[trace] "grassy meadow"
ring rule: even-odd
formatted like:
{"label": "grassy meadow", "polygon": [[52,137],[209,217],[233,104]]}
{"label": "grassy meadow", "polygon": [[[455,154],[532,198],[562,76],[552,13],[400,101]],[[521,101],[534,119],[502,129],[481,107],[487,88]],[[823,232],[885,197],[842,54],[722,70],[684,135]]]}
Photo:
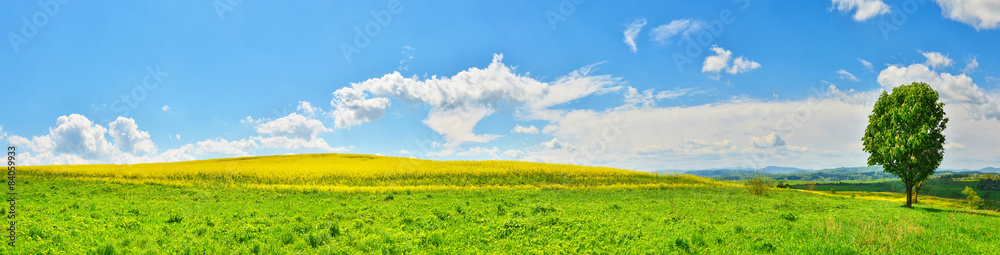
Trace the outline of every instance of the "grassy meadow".
{"label": "grassy meadow", "polygon": [[740,185],[686,175],[659,175],[618,169],[501,161],[442,162],[388,157],[336,154],[260,157],[122,166],[55,166],[18,168],[18,247],[1,246],[1,254],[364,254],[549,253],[788,254],[906,254],[982,254],[996,251],[996,240],[1000,240],[1000,213],[917,204],[913,209],[903,208],[900,202],[827,194],[789,189],[774,189],[768,196],[752,196]]}

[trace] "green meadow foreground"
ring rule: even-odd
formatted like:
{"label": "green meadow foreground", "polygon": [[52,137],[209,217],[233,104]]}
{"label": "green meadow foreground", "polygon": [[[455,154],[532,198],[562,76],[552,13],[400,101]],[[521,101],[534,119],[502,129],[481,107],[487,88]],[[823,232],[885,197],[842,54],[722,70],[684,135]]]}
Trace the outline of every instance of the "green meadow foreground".
{"label": "green meadow foreground", "polygon": [[[624,170],[516,162],[519,169],[490,170],[490,165],[505,166],[503,161],[459,162],[421,161],[416,167],[448,169],[449,164],[475,165],[471,172],[441,171],[419,172],[419,181],[407,181],[409,170],[386,177],[373,168],[358,178],[353,190],[350,182],[337,181],[336,174],[326,174],[322,182],[299,181],[296,185],[279,185],[296,177],[266,181],[250,178],[252,172],[234,170],[203,176],[201,183],[184,174],[143,177],[156,181],[145,182],[127,174],[108,175],[90,170],[74,173],[74,167],[23,167],[19,173],[17,213],[18,232],[17,247],[0,247],[1,254],[203,254],[476,253],[795,253],[806,254],[907,253],[982,254],[996,252],[1000,233],[1000,213],[917,204],[913,209],[903,208],[901,203],[779,189],[766,196],[752,196],[742,187],[691,176],[663,176]],[[382,172],[398,171],[399,158],[328,154],[322,155],[265,157],[141,165],[143,169],[200,165],[208,170],[214,164],[229,165],[234,160],[263,167],[304,156],[332,161],[377,161],[388,166]],[[378,189],[378,182],[405,187]],[[470,180],[455,186],[443,180]]]}

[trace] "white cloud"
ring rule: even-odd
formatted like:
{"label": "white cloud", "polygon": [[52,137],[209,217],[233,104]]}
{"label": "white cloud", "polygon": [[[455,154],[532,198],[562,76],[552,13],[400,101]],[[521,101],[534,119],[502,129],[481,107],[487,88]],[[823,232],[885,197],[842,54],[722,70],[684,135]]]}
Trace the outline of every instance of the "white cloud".
{"label": "white cloud", "polygon": [[522,126],[518,124],[509,132],[514,133],[534,134],[538,134],[539,132],[538,128],[532,125],[530,125],[527,127]]}
{"label": "white cloud", "polygon": [[757,148],[769,148],[773,147],[784,146],[785,143],[776,132],[771,132],[769,135],[761,137],[751,137],[750,144]]}
{"label": "white cloud", "polygon": [[938,73],[921,64],[913,64],[909,66],[889,66],[885,69],[881,71],[877,79],[880,84],[887,90],[899,86],[909,84],[913,82],[923,82],[927,83],[940,93],[945,103],[963,103],[978,104],[985,103],[987,99],[978,86],[974,84],[972,79],[964,74],[957,75],[953,75],[949,73]]}
{"label": "white cloud", "polygon": [[706,27],[705,22],[696,20],[693,21],[689,19],[677,19],[679,20],[674,20],[669,23],[658,26],[650,30],[650,36],[652,40],[661,44],[666,44],[670,43],[670,38],[679,35],[685,38],[689,38],[692,34],[696,33]]}
{"label": "white cloud", "polygon": [[[321,121],[314,119],[295,113],[292,113],[287,116],[258,125],[256,129],[259,134],[269,135],[270,137],[259,136],[251,137],[253,139],[260,142],[261,146],[265,148],[306,149],[318,149],[328,151],[345,151],[351,149],[348,147],[332,147],[322,138],[317,137],[321,133],[334,131],[324,126]],[[300,104],[301,109],[306,109],[311,108],[308,104]]]}
{"label": "white cloud", "polygon": [[251,155],[244,150],[254,148],[258,145],[253,140],[243,139],[236,141],[228,141],[223,138],[217,138],[214,140],[211,139],[202,141],[196,143],[196,147],[192,152],[196,154],[211,155],[238,156],[249,156]]}
{"label": "white cloud", "polygon": [[148,132],[138,130],[138,126],[132,118],[126,118],[119,116],[116,120],[109,124],[109,133],[114,142],[116,148],[124,152],[139,156],[151,155],[156,154],[157,148],[150,138]]}
{"label": "white cloud", "polygon": [[250,138],[260,142],[260,146],[266,148],[280,148],[293,150],[304,149],[316,149],[334,152],[340,152],[347,151],[353,148],[353,146],[339,147],[332,147],[322,138],[311,139],[293,138],[282,136],[265,137],[261,136],[255,136]]}
{"label": "white cloud", "polygon": [[76,114],[72,114],[68,116],[62,116],[57,119],[57,124],[56,128],[50,130],[50,134],[46,136],[33,138],[33,143],[38,144],[32,151],[44,152],[65,153],[75,155],[88,160],[98,160],[110,158],[113,154],[114,146],[106,140],[104,135],[107,133],[107,129],[99,125],[95,124],[82,115]]}
{"label": "white cloud", "polygon": [[626,30],[624,32],[624,37],[623,41],[628,45],[633,53],[636,53],[638,49],[635,42],[635,38],[637,37],[643,26],[647,24],[645,17],[640,19],[636,20],[626,26]]}
{"label": "white cloud", "polygon": [[973,26],[976,30],[997,28],[1000,23],[1000,2],[988,0],[935,0],[941,7],[942,11],[942,15],[951,19]]}
{"label": "white cloud", "polygon": [[541,131],[542,133],[549,134],[558,130],[558,126],[557,125],[549,124],[550,125],[546,125]]}
{"label": "white cloud", "polygon": [[[390,105],[389,99],[385,98],[377,98],[365,99],[364,91],[350,87],[345,87],[334,92],[334,98],[330,103],[335,109],[332,113],[335,119],[335,128],[342,129],[348,129],[352,126],[366,122],[379,119],[385,115],[386,110]],[[400,77],[397,72],[393,74]]]}
{"label": "white cloud", "polygon": [[717,55],[707,56],[703,64],[702,72],[712,72],[717,73],[725,69],[727,73],[733,74],[742,73],[761,67],[761,65],[757,62],[748,60],[742,56],[736,58],[730,66],[730,61],[732,57],[732,52],[714,45],[709,49],[716,53]]}
{"label": "white cloud", "polygon": [[524,156],[524,152],[520,150],[506,150],[508,151],[504,151],[503,154],[505,157],[514,159],[523,157]]}
{"label": "white cloud", "polygon": [[443,146],[449,147],[461,145],[463,143],[468,142],[485,143],[500,137],[499,135],[485,134],[478,135],[473,132],[475,125],[484,117],[494,112],[493,110],[481,107],[467,107],[469,108],[443,109],[435,109],[431,110],[427,118],[423,123],[436,132],[443,135],[448,142]]}
{"label": "white cloud", "polygon": [[684,96],[700,94],[706,92],[703,90],[697,90],[694,88],[676,88],[672,90],[662,91],[655,95],[655,99],[659,100],[666,99],[672,99]]}
{"label": "white cloud", "polygon": [[873,72],[874,70],[872,63],[866,60],[862,59],[858,59],[862,64],[868,71]]}
{"label": "white cloud", "polygon": [[455,154],[458,156],[475,156],[484,154],[489,155],[490,155],[495,159],[497,159],[497,153],[499,153],[499,149],[496,147],[491,148],[477,147],[472,147],[465,151],[459,152]]}
{"label": "white cloud", "polygon": [[[621,80],[607,75],[591,75],[597,64],[585,66],[549,83],[543,82],[514,73],[512,69],[502,63],[502,55],[495,55],[491,64],[485,69],[473,68],[460,72],[451,77],[441,77],[433,76],[427,79],[421,79],[415,76],[407,78],[395,72],[336,90],[332,104],[335,108],[334,113],[337,123],[336,128],[344,128],[380,118],[390,104],[389,98],[394,98],[408,104],[431,106],[430,112],[423,123],[436,132],[443,135],[447,142],[444,147],[457,146],[467,142],[485,143],[501,136],[490,134],[474,134],[474,128],[481,119],[499,110],[505,110],[511,107],[525,109],[520,114],[532,116],[556,116],[558,112],[546,110],[545,108],[569,102],[593,94],[599,94],[618,90],[621,86],[614,86]],[[358,108],[344,102],[376,102],[372,100],[379,100],[372,109],[376,109],[377,114],[359,114],[366,118],[355,118]],[[370,99],[366,98],[367,94],[375,97]]]}
{"label": "white cloud", "polygon": [[550,149],[572,149],[575,147],[574,146],[568,143],[559,141],[558,138],[554,138],[551,140],[546,142],[542,142],[540,145],[545,148]]}
{"label": "white cloud", "polygon": [[303,115],[311,118],[314,117],[317,112],[322,112],[322,110],[317,107],[312,107],[310,102],[300,101],[298,106],[297,107],[297,111],[302,111]]}
{"label": "white cloud", "polygon": [[178,134],[176,134],[175,137],[178,141],[179,140],[181,139],[181,136]]}
{"label": "white cloud", "polygon": [[332,132],[333,130],[327,128],[318,120],[305,117],[296,113],[292,113],[287,116],[258,125],[256,129],[259,134],[266,134],[274,136],[290,136],[296,138],[307,140],[311,140],[316,139],[318,134],[324,132]]}
{"label": "white cloud", "polygon": [[972,78],[964,74],[956,75],[942,72],[938,73],[921,64],[913,64],[907,67],[899,66],[890,66],[880,72],[878,79],[879,83],[887,90],[897,86],[909,84],[913,82],[926,82],[940,94],[942,100],[946,105],[963,106],[971,118],[976,120],[985,119],[1000,119],[1000,97],[996,94],[987,94],[977,85],[973,82]]}
{"label": "white cloud", "polygon": [[937,70],[939,67],[947,67],[953,64],[953,60],[942,54],[937,52],[922,52],[922,55],[927,58],[925,65],[929,66]]}
{"label": "white cloud", "polygon": [[408,155],[412,153],[404,149],[401,149],[398,151],[395,152],[399,154]]}
{"label": "white cloud", "polygon": [[161,109],[164,111],[167,111],[171,109],[168,105],[164,105]]}
{"label": "white cloud", "polygon": [[741,56],[734,60],[733,64],[728,70],[727,68],[727,73],[734,74],[746,72],[760,67],[761,66],[758,62],[748,60]]}
{"label": "white cloud", "polygon": [[859,79],[849,72],[845,70],[842,69],[836,72],[838,73],[840,78],[842,79],[854,81],[859,81]]}
{"label": "white cloud", "polygon": [[963,70],[963,72],[967,73],[971,73],[973,71],[977,68],[978,68],[979,64],[976,57],[972,56],[974,57],[970,57],[967,61],[966,67]]}
{"label": "white cloud", "polygon": [[865,21],[875,16],[885,14],[890,12],[890,7],[880,0],[833,0],[831,9],[835,8],[840,11],[847,13],[856,9],[853,19],[859,22]]}
{"label": "white cloud", "polygon": [[731,58],[732,52],[719,47],[713,45],[710,49],[717,55],[707,56],[703,64],[702,72],[718,72],[726,68]]}

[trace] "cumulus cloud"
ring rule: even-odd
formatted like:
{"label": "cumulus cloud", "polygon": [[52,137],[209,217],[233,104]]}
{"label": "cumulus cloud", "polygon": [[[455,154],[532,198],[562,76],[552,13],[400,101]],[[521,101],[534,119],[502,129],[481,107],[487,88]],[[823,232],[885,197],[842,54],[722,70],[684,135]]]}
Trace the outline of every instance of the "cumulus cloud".
{"label": "cumulus cloud", "polygon": [[527,127],[522,126],[518,124],[509,132],[514,133],[534,134],[538,134],[539,132],[538,128],[532,125],[530,125]]}
{"label": "cumulus cloud", "polygon": [[132,118],[126,118],[119,116],[115,121],[109,124],[109,133],[113,140],[116,148],[124,152],[139,156],[142,156],[156,154],[157,150],[156,145],[151,141],[150,136],[147,132],[139,130],[138,126]]}
{"label": "cumulus cloud", "polygon": [[92,122],[87,118],[82,115],[76,114],[72,114],[68,116],[62,116],[57,119],[56,128],[50,130],[50,134],[42,137],[35,137],[32,142],[37,145],[32,149],[37,151],[72,154],[88,160],[97,160],[110,158],[113,154],[114,146],[104,138],[108,129]]}
{"label": "cumulus cloud", "polygon": [[717,73],[725,69],[726,72],[732,74],[742,73],[761,67],[761,65],[755,61],[751,61],[742,56],[736,58],[730,66],[730,61],[732,58],[732,52],[714,45],[709,49],[716,53],[717,55],[707,56],[703,64],[702,72],[712,72]]}
{"label": "cumulus cloud", "polygon": [[880,0],[833,0],[832,3],[831,10],[834,8],[841,12],[846,13],[856,10],[853,16],[854,21],[862,22],[879,15],[885,14],[890,12],[890,7]]}
{"label": "cumulus cloud", "polygon": [[953,64],[953,60],[942,54],[938,52],[922,52],[922,55],[926,57],[927,59],[925,63],[926,65],[931,67],[935,69],[942,67],[947,67]]}
{"label": "cumulus cloud", "polygon": [[720,47],[714,45],[709,49],[717,54],[711,56],[707,56],[703,64],[702,72],[718,72],[726,68],[731,58],[732,52],[724,49]]}
{"label": "cumulus cloud", "polygon": [[324,132],[331,132],[332,130],[327,128],[318,120],[305,117],[296,113],[292,113],[287,116],[258,125],[256,129],[258,133],[276,136],[288,136],[301,139],[308,140],[316,139],[318,134]]}
{"label": "cumulus cloud", "polygon": [[972,78],[964,74],[955,75],[943,72],[939,73],[922,64],[912,64],[908,66],[890,66],[880,72],[878,82],[887,90],[897,86],[909,84],[913,82],[926,82],[939,93],[942,101],[947,105],[962,106],[967,113],[969,117],[975,120],[986,119],[1000,119],[1000,97],[995,93],[987,93],[973,82]]}
{"label": "cumulus cloud", "polygon": [[168,105],[164,105],[161,109],[163,110],[161,111],[167,111],[171,109]]}
{"label": "cumulus cloud", "polygon": [[395,152],[399,154],[408,155],[412,153],[404,149],[401,149],[398,151]]}
{"label": "cumulus cloud", "polygon": [[759,148],[768,148],[781,146],[785,146],[785,143],[776,132],[771,132],[769,135],[761,137],[751,137],[751,143],[754,147]]}
{"label": "cumulus cloud", "polygon": [[[483,69],[473,67],[450,77],[439,77],[435,76],[425,79],[421,79],[415,76],[407,78],[395,72],[344,87],[334,92],[334,115],[338,124],[334,128],[344,128],[380,118],[390,104],[389,97],[413,105],[426,105],[431,107],[427,118],[423,123],[446,139],[445,147],[455,147],[467,142],[484,143],[501,136],[490,134],[476,134],[474,130],[477,123],[485,117],[497,111],[512,108],[525,109],[524,115],[544,115],[553,116],[559,114],[545,109],[590,95],[617,91],[621,87],[616,85],[621,79],[605,75],[590,75],[598,63],[582,67],[552,82],[541,82],[532,78],[514,73],[512,68],[502,64],[502,55],[494,55],[492,63]],[[343,102],[376,102],[372,100],[379,100],[372,109],[377,109],[377,114],[357,113],[359,108]],[[364,118],[357,118],[353,116],[369,116]]]}
{"label": "cumulus cloud", "polygon": [[642,18],[634,21],[626,26],[624,33],[624,38],[623,40],[633,53],[636,53],[638,49],[635,42],[635,38],[637,37],[641,30],[647,23],[646,18]]}
{"label": "cumulus cloud", "polygon": [[260,136],[251,137],[253,139],[259,141],[262,147],[269,148],[300,149],[317,149],[329,151],[344,151],[349,150],[349,147],[332,147],[322,138],[317,137],[321,133],[334,131],[325,126],[321,121],[303,116],[296,113],[292,113],[287,116],[260,124],[256,129],[259,134],[266,135],[270,137]]}
{"label": "cumulus cloud", "polygon": [[[379,119],[385,115],[386,109],[390,106],[390,102],[388,98],[374,98],[366,99],[364,91],[350,87],[346,87],[338,90],[334,92],[334,98],[331,102],[331,106],[336,109],[331,113],[335,119],[335,128],[342,129],[348,129],[352,126],[366,122]],[[393,74],[399,76],[397,72]]]}
{"label": "cumulus cloud", "polygon": [[935,0],[941,7],[942,11],[942,15],[949,18],[972,26],[977,30],[997,28],[1000,23],[1000,3],[995,1],[983,0]]}
{"label": "cumulus cloud", "polygon": [[651,40],[661,44],[667,44],[671,42],[670,38],[679,35],[685,38],[689,38],[692,34],[696,33],[706,27],[706,25],[704,21],[685,19],[677,19],[679,20],[674,20],[669,23],[658,26],[650,30],[650,34]]}
{"label": "cumulus cloud", "polygon": [[310,102],[300,101],[298,106],[296,110],[302,112],[304,116],[311,117],[309,118],[314,117],[317,112],[321,112],[322,110],[317,107],[312,107]]}
{"label": "cumulus cloud", "polygon": [[881,71],[877,79],[880,84],[888,90],[897,86],[909,84],[913,82],[923,82],[927,83],[940,93],[945,103],[958,103],[979,104],[986,103],[988,99],[979,87],[973,82],[972,78],[964,74],[955,75],[943,72],[939,73],[934,71],[922,64],[912,64],[909,66],[890,66]]}
{"label": "cumulus cloud", "polygon": [[842,79],[853,81],[859,81],[859,79],[855,76],[849,72],[845,70],[842,69],[836,72],[840,75],[838,76]]}

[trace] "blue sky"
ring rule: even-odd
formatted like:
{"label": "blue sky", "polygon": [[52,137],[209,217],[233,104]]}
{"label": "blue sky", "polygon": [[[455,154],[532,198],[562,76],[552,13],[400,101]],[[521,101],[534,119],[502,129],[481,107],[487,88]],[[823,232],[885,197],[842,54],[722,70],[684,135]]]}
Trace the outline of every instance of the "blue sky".
{"label": "blue sky", "polygon": [[112,1],[93,2],[47,0],[12,3],[0,12],[0,29],[8,40],[0,49],[0,81],[5,109],[0,118],[0,139],[17,146],[23,164],[137,163],[254,155],[341,152],[452,160],[501,159],[611,166],[640,170],[687,169],[776,165],[809,168],[865,165],[860,141],[871,107],[880,92],[913,81],[926,81],[941,93],[950,120],[943,168],[976,169],[1000,164],[1000,76],[997,72],[1000,10],[996,4],[950,0],[904,1],[853,0],[813,1],[542,1],[502,2],[438,1],[288,2],[232,1],[158,2]]}

